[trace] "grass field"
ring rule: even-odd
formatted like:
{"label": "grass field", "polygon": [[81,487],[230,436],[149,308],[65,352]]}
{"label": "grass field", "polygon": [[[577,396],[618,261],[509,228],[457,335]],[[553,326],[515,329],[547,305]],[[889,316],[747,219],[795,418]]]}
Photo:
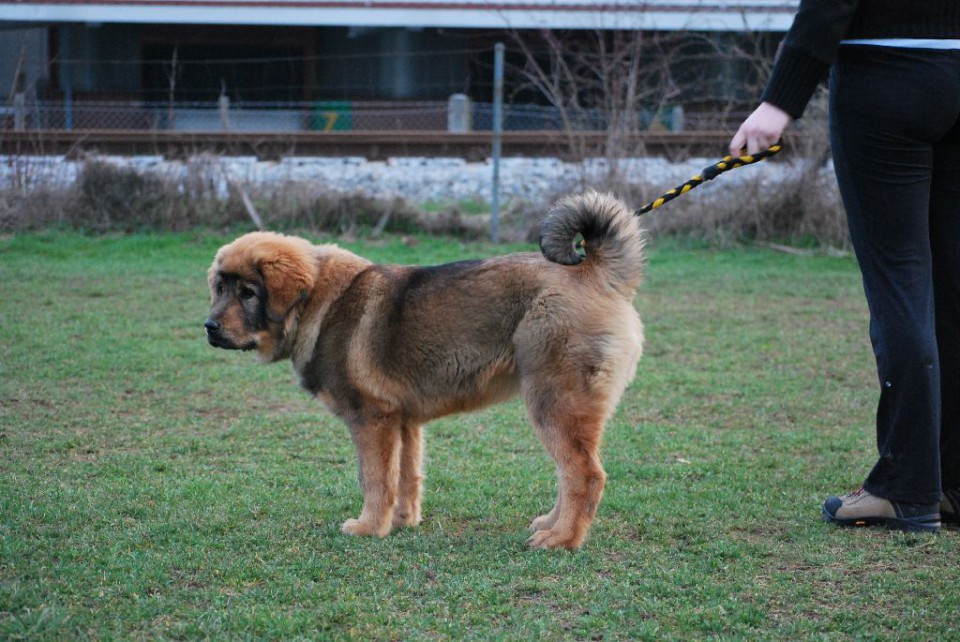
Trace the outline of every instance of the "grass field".
{"label": "grass field", "polygon": [[[525,526],[554,500],[554,470],[516,403],[436,422],[428,428],[424,524],[378,541],[340,535],[339,523],[357,514],[362,503],[347,429],[296,386],[289,365],[260,366],[249,356],[207,347],[202,326],[208,309],[204,273],[223,237],[208,235],[99,237],[53,234],[3,238],[0,248],[0,639],[201,639],[553,640],[878,638],[935,640],[960,638],[960,530],[944,529],[938,536],[839,530],[822,524],[819,505],[826,495],[854,489],[873,463],[875,450],[872,424],[876,386],[859,278],[852,258],[793,256],[759,248],[717,250],[654,242],[639,306],[649,339],[639,372],[608,429],[603,453],[609,484],[590,538],[579,552],[527,551]],[[379,261],[435,263],[507,250],[450,241],[393,238],[348,246]]]}

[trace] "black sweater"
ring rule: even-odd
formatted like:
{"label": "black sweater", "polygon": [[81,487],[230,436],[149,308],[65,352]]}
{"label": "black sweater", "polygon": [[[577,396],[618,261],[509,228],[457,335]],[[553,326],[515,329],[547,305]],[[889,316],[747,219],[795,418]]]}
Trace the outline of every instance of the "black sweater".
{"label": "black sweater", "polygon": [[801,0],[798,12],[778,54],[772,73],[761,99],[782,109],[795,118],[800,117],[817,86],[835,60],[840,41],[845,39],[874,38],[960,39],[960,0]]}

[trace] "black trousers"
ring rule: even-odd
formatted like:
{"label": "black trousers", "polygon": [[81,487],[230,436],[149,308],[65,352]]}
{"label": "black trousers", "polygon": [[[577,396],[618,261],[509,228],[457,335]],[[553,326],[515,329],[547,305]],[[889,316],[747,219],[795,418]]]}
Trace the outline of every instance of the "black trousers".
{"label": "black trousers", "polygon": [[939,501],[942,488],[960,487],[960,51],[909,49],[843,44],[830,78],[831,143],[836,172],[870,312],[870,336],[876,357],[880,395],[876,418],[879,459],[863,484],[868,492],[891,500],[930,503]]}

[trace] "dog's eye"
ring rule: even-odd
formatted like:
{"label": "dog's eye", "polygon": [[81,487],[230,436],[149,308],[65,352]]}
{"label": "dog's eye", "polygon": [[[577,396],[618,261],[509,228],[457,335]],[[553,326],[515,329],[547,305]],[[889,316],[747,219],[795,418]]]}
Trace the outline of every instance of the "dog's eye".
{"label": "dog's eye", "polygon": [[224,288],[223,284],[221,283],[217,283],[215,288],[216,294],[217,296],[221,296],[223,294]]}
{"label": "dog's eye", "polygon": [[239,292],[239,297],[245,300],[253,298],[256,296],[256,292],[253,288],[247,287],[242,287]]}

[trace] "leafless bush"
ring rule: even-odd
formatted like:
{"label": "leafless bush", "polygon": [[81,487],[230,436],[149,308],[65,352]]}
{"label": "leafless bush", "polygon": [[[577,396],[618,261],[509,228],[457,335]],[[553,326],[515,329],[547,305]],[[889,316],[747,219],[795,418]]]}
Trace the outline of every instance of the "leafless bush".
{"label": "leafless bush", "polygon": [[[826,95],[823,91],[811,104],[790,140],[797,144],[787,145],[779,157],[763,164],[733,171],[647,215],[645,222],[653,232],[691,236],[715,243],[746,240],[799,242],[846,248],[849,244],[846,220],[831,166],[827,130]],[[649,185],[639,184],[628,190],[632,197],[641,192],[643,202],[650,201],[672,185],[651,192]]]}
{"label": "leafless bush", "polygon": [[[477,239],[489,236],[490,215],[452,204],[430,214],[402,198],[375,198],[365,194],[325,191],[303,181],[247,181],[227,177],[221,158],[199,155],[182,164],[161,163],[162,169],[136,169],[95,157],[83,161],[76,172],[50,184],[38,168],[22,162],[7,173],[9,184],[0,189],[0,232],[31,230],[60,226],[97,232],[116,231],[250,228],[252,208],[268,229],[300,229],[344,235],[391,232],[408,233],[417,231]],[[801,242],[844,247],[848,245],[846,224],[829,161],[824,96],[818,97],[796,127],[784,151],[772,161],[730,172],[647,215],[643,223],[655,233],[690,236],[716,243],[748,240]],[[665,185],[636,173],[626,161],[614,172],[606,171],[605,159],[600,159],[599,170],[583,176],[582,184],[563,187],[568,191],[589,187],[618,194],[637,208],[693,175],[682,173]],[[537,203],[508,199],[501,212],[500,237],[506,241],[536,241],[536,222],[549,208],[550,202],[566,194],[558,193]]]}
{"label": "leafless bush", "polygon": [[[685,118],[699,128],[729,130],[730,135],[756,102],[770,68],[776,43],[770,38],[747,34],[725,42],[692,33],[516,31],[513,39],[523,55],[511,71],[521,80],[520,87],[535,93],[558,110],[573,156],[584,160],[580,186],[615,192],[639,207],[687,178],[670,185],[656,185],[629,173],[627,159],[646,156],[643,147],[632,144],[640,130],[663,128],[664,115],[672,104],[707,106],[713,120],[707,124],[691,112]],[[829,163],[825,91],[811,104],[804,119],[795,126],[791,143],[777,160],[779,180],[769,181],[770,170],[757,168],[719,179],[647,216],[647,224],[656,232],[695,236],[715,243],[731,240],[804,240],[830,245],[847,245],[846,225]],[[588,148],[584,132],[599,129],[608,133],[600,148]],[[604,176],[587,168],[587,160],[605,162]]]}
{"label": "leafless bush", "polygon": [[[489,216],[470,214],[454,204],[437,213],[425,212],[401,198],[376,198],[358,192],[346,193],[320,191],[304,182],[289,181],[273,185],[242,184],[227,179],[212,158],[198,157],[187,162],[182,172],[140,170],[91,158],[83,163],[74,182],[60,186],[0,190],[0,232],[14,232],[63,227],[91,232],[178,231],[197,228],[216,229],[250,226],[251,222],[244,196],[267,228],[279,230],[306,230],[349,236],[365,231],[370,234],[422,232],[476,239],[486,237],[489,227]],[[506,208],[504,221],[505,239],[512,240],[525,236],[527,222],[516,223],[512,208]]]}
{"label": "leafless bush", "polygon": [[376,234],[383,232],[411,233],[418,229],[419,211],[401,198],[388,199],[371,197],[358,193],[320,192],[304,183],[289,182],[269,191],[261,190],[252,198],[269,226],[287,229],[306,229],[353,236],[361,228],[372,230]]}
{"label": "leafless bush", "polygon": [[10,190],[0,194],[0,233],[49,229],[67,225],[64,214],[72,197],[62,189],[38,188],[26,193],[16,190]]}
{"label": "leafless bush", "polygon": [[[732,113],[734,118],[760,92],[758,79],[769,65],[770,45],[767,38],[744,36],[733,45],[697,32],[653,32],[620,30],[528,31],[512,31],[513,42],[520,51],[519,61],[507,68],[514,81],[515,95],[542,100],[556,109],[573,158],[605,158],[611,183],[618,179],[622,159],[646,155],[639,132],[669,129],[686,129],[685,120],[698,129],[725,129]],[[599,131],[607,133],[598,147],[587,134]]]}
{"label": "leafless bush", "polygon": [[[473,239],[488,238],[490,215],[453,203],[436,212],[426,212],[402,198],[374,198],[365,194],[321,191],[311,184],[295,181],[253,184],[228,181],[213,163],[191,162],[176,173],[116,166],[94,158],[83,163],[75,181],[58,186],[32,185],[28,190],[15,187],[0,192],[0,231],[11,232],[63,227],[94,232],[122,231],[250,228],[251,222],[243,195],[268,229],[324,232],[340,235],[422,232]],[[824,142],[805,151],[787,149],[778,159],[728,173],[647,215],[643,223],[655,233],[690,236],[716,243],[747,240],[816,242],[822,245],[846,246],[846,228]],[[499,230],[503,241],[536,241],[536,225],[552,201],[566,194],[558,193],[541,201],[508,200],[501,211]],[[616,193],[636,208],[689,177],[680,167],[676,182],[657,184],[642,176],[623,174],[612,184],[602,175],[587,186]]]}
{"label": "leafless bush", "polygon": [[100,162],[86,163],[77,179],[77,198],[67,209],[67,218],[73,226],[86,228],[96,231],[121,230],[155,227],[168,219],[178,195],[161,178],[151,174],[142,174],[130,168],[116,167]]}
{"label": "leafless bush", "polygon": [[[686,237],[721,245],[754,241],[811,244],[822,246],[846,248],[849,244],[845,217],[831,167],[802,160],[766,162],[779,165],[776,169],[759,166],[738,170],[739,175],[722,176],[644,215],[643,224],[652,234]],[[616,193],[637,209],[674,185],[653,186],[645,182],[635,182],[621,187]]]}
{"label": "leafless bush", "polygon": [[703,187],[644,216],[644,225],[656,235],[677,235],[699,239],[718,244],[748,241],[811,243],[823,246],[846,247],[848,243],[844,216],[831,170],[810,171],[801,163],[790,163],[781,180],[773,181],[756,174],[739,180],[729,190],[718,184]]}

